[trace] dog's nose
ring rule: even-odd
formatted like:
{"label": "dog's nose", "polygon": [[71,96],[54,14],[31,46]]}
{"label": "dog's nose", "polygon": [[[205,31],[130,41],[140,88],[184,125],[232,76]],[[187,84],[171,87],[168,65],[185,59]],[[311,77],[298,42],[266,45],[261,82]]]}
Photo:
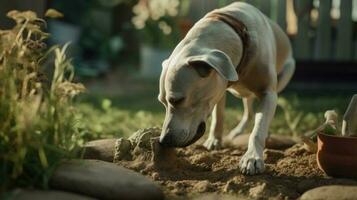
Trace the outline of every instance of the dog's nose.
{"label": "dog's nose", "polygon": [[168,147],[172,147],[173,145],[173,135],[171,134],[166,134],[162,137],[160,137],[159,143],[163,146]]}

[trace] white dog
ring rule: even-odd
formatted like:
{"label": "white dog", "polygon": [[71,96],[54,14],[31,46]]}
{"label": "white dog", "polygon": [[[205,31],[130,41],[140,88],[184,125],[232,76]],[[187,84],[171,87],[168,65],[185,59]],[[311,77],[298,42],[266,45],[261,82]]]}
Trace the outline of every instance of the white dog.
{"label": "white dog", "polygon": [[[223,129],[223,119],[225,103],[225,94],[226,90],[238,97],[242,97],[244,105],[244,115],[237,127],[232,130],[228,137],[233,138],[243,132],[250,118],[254,117],[255,123],[249,139],[249,143],[247,151],[241,159],[239,165],[243,174],[254,174],[263,172],[265,168],[263,158],[263,152],[269,126],[274,115],[277,103],[277,93],[285,87],[291,78],[295,69],[295,62],[292,56],[291,46],[288,38],[279,26],[254,7],[245,3],[237,2],[220,9],[216,9],[197,22],[175,49],[168,59],[163,62],[163,68],[160,79],[160,93],[158,98],[166,106],[166,114],[160,141],[162,145],[170,147],[183,147],[191,144],[198,140],[205,132],[205,122],[212,112],[211,129],[207,141],[203,144],[209,149],[220,148]],[[259,106],[255,113],[252,108],[255,97],[259,102]]]}

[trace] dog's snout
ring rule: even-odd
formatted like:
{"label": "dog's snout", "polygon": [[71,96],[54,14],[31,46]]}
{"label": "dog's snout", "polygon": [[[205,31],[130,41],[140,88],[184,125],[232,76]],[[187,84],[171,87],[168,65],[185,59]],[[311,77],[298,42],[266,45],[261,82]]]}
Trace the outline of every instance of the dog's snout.
{"label": "dog's snout", "polygon": [[182,129],[175,129],[167,128],[162,131],[159,142],[161,146],[168,147],[184,147],[189,145],[195,142],[202,137],[205,132],[206,128],[206,122],[202,122],[198,124],[198,126],[191,132],[188,131],[190,130]]}
{"label": "dog's snout", "polygon": [[191,141],[190,144],[191,142],[191,144],[195,142],[202,137],[205,132],[206,126],[205,122],[201,122],[198,127],[196,131],[196,133],[194,137]]}

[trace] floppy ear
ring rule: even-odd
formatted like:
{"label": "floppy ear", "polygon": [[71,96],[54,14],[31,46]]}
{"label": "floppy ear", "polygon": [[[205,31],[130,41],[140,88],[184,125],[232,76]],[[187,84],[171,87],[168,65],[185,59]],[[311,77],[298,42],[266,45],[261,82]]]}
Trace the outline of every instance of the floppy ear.
{"label": "floppy ear", "polygon": [[233,65],[229,57],[223,52],[219,50],[211,50],[206,53],[197,56],[193,56],[189,58],[188,63],[190,65],[194,65],[198,63],[205,63],[217,71],[222,77],[228,81],[238,81],[238,75],[236,71],[236,69]]}

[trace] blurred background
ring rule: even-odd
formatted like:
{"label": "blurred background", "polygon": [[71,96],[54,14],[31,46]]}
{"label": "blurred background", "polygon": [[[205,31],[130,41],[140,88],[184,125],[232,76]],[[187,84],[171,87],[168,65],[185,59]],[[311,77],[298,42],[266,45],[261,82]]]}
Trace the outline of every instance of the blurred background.
{"label": "blurred background", "polygon": [[[158,79],[161,69],[161,63],[198,19],[211,10],[224,6],[235,1],[231,0],[25,0],[0,0],[0,29],[9,28],[14,24],[5,15],[10,10],[33,10],[41,17],[48,8],[54,8],[63,13],[64,18],[48,21],[47,31],[51,34],[49,44],[64,44],[71,41],[69,56],[73,58],[78,81],[84,82],[89,92],[80,98],[88,104],[81,104],[82,109],[87,111],[86,120],[94,122],[88,124],[93,132],[100,134],[121,134],[150,126],[161,126],[165,110],[156,99],[158,92]],[[323,111],[334,108],[343,113],[353,93],[357,93],[357,0],[245,0],[257,7],[285,30],[292,42],[297,65],[296,72],[292,82],[281,97],[289,101],[280,100],[278,114],[283,120],[273,125],[274,131],[284,133],[291,133],[294,125],[289,123],[284,111],[290,109],[293,116],[289,117],[292,121],[296,116],[301,121],[314,124],[321,119]],[[230,96],[228,100],[228,116],[227,129],[232,128],[236,122],[236,115],[240,116],[240,101]],[[299,126],[302,132],[310,127]],[[98,115],[104,116],[98,120]]]}

